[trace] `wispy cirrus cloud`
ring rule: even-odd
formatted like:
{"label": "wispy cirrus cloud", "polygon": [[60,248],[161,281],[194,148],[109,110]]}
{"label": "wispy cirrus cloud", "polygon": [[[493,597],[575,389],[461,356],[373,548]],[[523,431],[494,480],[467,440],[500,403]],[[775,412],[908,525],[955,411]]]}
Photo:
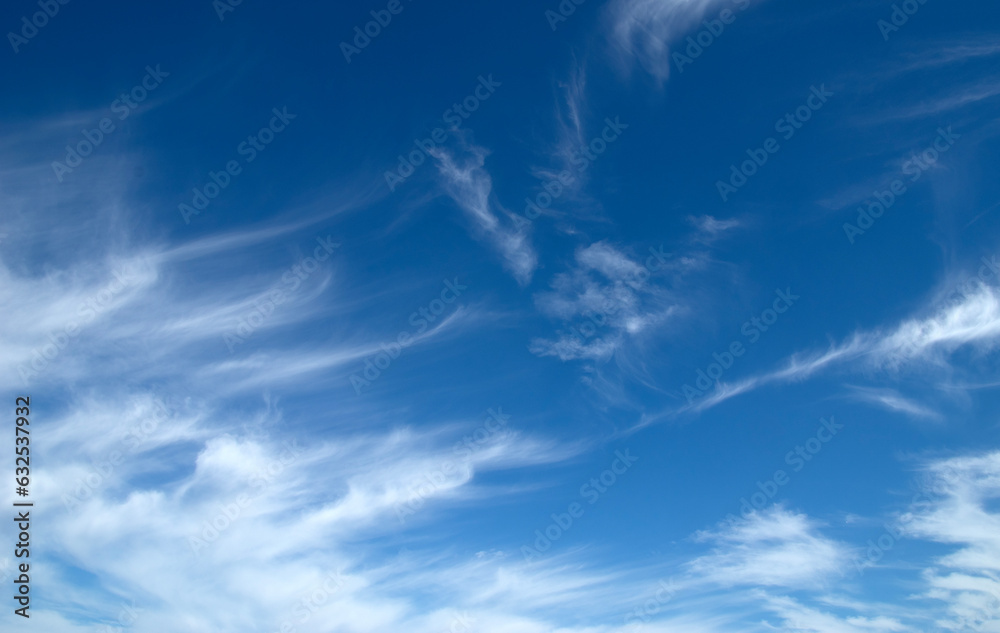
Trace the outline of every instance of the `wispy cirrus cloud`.
{"label": "wispy cirrus cloud", "polygon": [[1000,40],[994,36],[985,37],[968,37],[957,40],[952,39],[927,42],[922,42],[903,53],[901,61],[895,62],[892,69],[885,71],[885,77],[890,77],[896,74],[936,69],[946,66],[1000,55]]}
{"label": "wispy cirrus cloud", "polygon": [[871,403],[886,409],[919,418],[935,420],[943,419],[941,414],[929,407],[925,406],[906,397],[894,389],[884,388],[875,388],[856,386],[849,386],[853,398],[865,402]]}
{"label": "wispy cirrus cloud", "polygon": [[833,613],[821,606],[809,606],[790,596],[775,596],[762,592],[760,597],[767,611],[780,618],[785,629],[805,633],[860,633],[910,631],[918,630],[893,618],[880,615],[875,617],[840,615]]}
{"label": "wispy cirrus cloud", "polygon": [[[668,319],[677,310],[665,286],[650,278],[655,273],[642,264],[642,259],[635,260],[622,251],[604,241],[576,249],[574,267],[568,272],[557,274],[551,284],[551,290],[535,294],[535,304],[542,313],[566,323],[568,328],[555,339],[533,339],[530,348],[533,353],[543,356],[555,356],[562,360],[591,359],[608,359],[630,337],[642,335],[645,330]],[[650,259],[654,271],[684,265],[658,250]]]}
{"label": "wispy cirrus cloud", "polygon": [[950,367],[949,358],[960,349],[967,348],[977,354],[989,353],[1000,347],[1000,291],[994,287],[981,285],[978,290],[964,296],[955,304],[940,307],[931,315],[910,317],[892,329],[855,332],[842,343],[831,345],[827,350],[797,354],[789,358],[781,368],[729,383],[718,383],[714,392],[694,405],[682,409],[700,411],[714,406],[733,397],[769,384],[801,381],[837,366],[852,365],[855,371],[868,370],[895,372],[905,371],[920,374],[934,374]]}
{"label": "wispy cirrus cloud", "polygon": [[435,159],[446,191],[472,222],[476,237],[488,241],[500,254],[506,267],[521,285],[526,285],[530,280],[538,263],[538,259],[525,228],[515,228],[512,214],[500,205],[492,191],[492,178],[484,166],[488,152],[482,147],[464,145],[457,153],[441,148],[435,148],[431,153]]}
{"label": "wispy cirrus cloud", "polygon": [[[956,40],[952,39],[913,43],[899,56],[875,69],[855,78],[872,92],[893,94],[885,100],[888,105],[852,118],[858,123],[870,125],[900,124],[930,118],[941,119],[943,115],[960,116],[964,110],[981,104],[985,105],[997,97],[1000,83],[995,73],[976,72],[976,66],[991,70],[990,62],[1000,53],[1000,43],[995,36]],[[945,94],[927,90],[928,80],[946,75],[952,86]],[[915,74],[928,78],[914,85],[910,82]]]}
{"label": "wispy cirrus cloud", "polygon": [[723,237],[730,232],[745,225],[744,221],[735,218],[725,219],[718,219],[710,215],[704,215],[700,216],[689,216],[688,221],[698,230],[692,238],[696,242],[705,244],[709,244]]}
{"label": "wispy cirrus cloud", "polygon": [[639,62],[648,72],[662,82],[669,78],[671,65],[670,48],[672,43],[697,24],[711,11],[731,5],[746,8],[751,0],[740,0],[734,4],[729,0],[618,0],[609,6],[611,37],[624,57],[623,63]]}

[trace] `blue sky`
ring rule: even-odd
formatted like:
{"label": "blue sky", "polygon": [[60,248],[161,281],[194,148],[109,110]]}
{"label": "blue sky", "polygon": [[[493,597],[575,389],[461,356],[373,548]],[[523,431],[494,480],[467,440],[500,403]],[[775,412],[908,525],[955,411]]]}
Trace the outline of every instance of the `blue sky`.
{"label": "blue sky", "polygon": [[[136,631],[616,633],[1000,631],[1000,457],[996,362],[1000,340],[999,36],[1000,16],[991,3],[750,0],[639,0],[523,2],[217,3],[18,2],[0,10],[7,38],[0,140],[0,272],[3,399],[30,395],[32,422],[31,622],[3,609],[3,630]],[[10,584],[18,562],[5,546],[0,575]]]}

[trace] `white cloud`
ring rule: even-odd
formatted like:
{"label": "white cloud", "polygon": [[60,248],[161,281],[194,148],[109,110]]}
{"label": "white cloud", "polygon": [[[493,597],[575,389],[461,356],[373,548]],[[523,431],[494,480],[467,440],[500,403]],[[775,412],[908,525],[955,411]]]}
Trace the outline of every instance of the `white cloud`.
{"label": "white cloud", "polygon": [[766,608],[781,618],[783,630],[805,633],[869,633],[873,631],[910,631],[914,630],[895,619],[882,616],[871,618],[856,616],[843,617],[812,607],[807,606],[790,597],[778,597],[762,594]]}
{"label": "white cloud", "polygon": [[[892,372],[905,371],[917,374],[931,374],[938,380],[955,369],[949,362],[952,355],[962,348],[980,355],[995,351],[1000,345],[1000,289],[983,285],[957,303],[940,307],[932,315],[909,318],[889,331],[873,330],[856,332],[843,343],[832,345],[827,351],[792,355],[782,368],[747,378],[732,384],[721,383],[705,398],[683,409],[704,410],[735,396],[768,384],[800,381],[839,365],[853,363],[856,369],[880,370]],[[881,398],[881,404],[909,407],[912,414],[918,412],[912,405],[898,398]]]}
{"label": "white cloud", "polygon": [[669,78],[671,65],[670,48],[672,43],[702,20],[709,12],[731,4],[728,0],[619,0],[610,6],[612,38],[629,61],[636,60],[651,74],[662,82]]}
{"label": "white cloud", "polygon": [[708,244],[720,238],[727,232],[739,227],[743,226],[743,222],[739,220],[735,219],[720,220],[710,215],[705,215],[701,216],[689,216],[688,221],[699,230],[693,239],[702,243]]}
{"label": "white cloud", "polygon": [[911,52],[905,55],[906,65],[897,72],[908,72],[949,65],[979,58],[1000,55],[1000,40],[994,36],[989,36],[982,38],[967,36],[960,40],[946,41],[938,43],[929,48],[922,42],[920,50]]}
{"label": "white cloud", "polygon": [[651,279],[657,269],[666,269],[677,265],[673,258],[649,256],[655,267],[653,271],[606,242],[598,242],[576,250],[574,268],[566,273],[557,274],[551,283],[551,290],[535,294],[535,304],[543,314],[567,322],[570,331],[563,332],[554,340],[538,338],[531,342],[531,352],[544,356],[555,356],[563,360],[584,359],[605,359],[613,355],[627,339],[641,335],[648,329],[669,319],[676,309],[664,287]]}
{"label": "white cloud", "polygon": [[519,284],[525,285],[530,281],[537,264],[537,258],[525,228],[514,228],[512,219],[514,215],[500,206],[492,192],[492,179],[484,167],[487,152],[481,146],[466,147],[465,155],[459,158],[443,148],[436,148],[430,152],[436,160],[448,194],[474,223],[477,236],[487,239],[503,257],[505,267],[512,273]]}
{"label": "white cloud", "polygon": [[775,506],[720,527],[715,531],[700,532],[697,539],[716,543],[716,549],[712,554],[700,557],[689,563],[692,572],[708,580],[725,585],[751,585],[796,588],[822,585],[845,569],[850,557],[849,549],[837,542],[824,537],[819,533],[817,524],[804,515],[791,512],[780,506]]}
{"label": "white cloud", "polygon": [[850,388],[854,397],[859,400],[871,403],[889,410],[906,414],[918,418],[938,420],[942,417],[937,411],[907,398],[893,389],[883,389],[852,386]]}
{"label": "white cloud", "polygon": [[924,594],[926,598],[943,601],[950,617],[939,621],[941,628],[960,630],[963,624],[981,626],[980,631],[1000,631],[1000,514],[997,503],[1000,498],[1000,451],[975,456],[963,456],[931,462],[925,469],[929,499],[913,507],[904,528],[906,535],[958,547],[954,552],[936,558],[935,566],[925,571],[924,577],[930,588]]}
{"label": "white cloud", "polygon": [[[578,574],[568,569],[528,569],[501,559],[472,561],[439,554],[421,564],[410,564],[406,555],[393,554],[393,541],[450,505],[474,506],[518,490],[479,483],[481,473],[531,467],[566,460],[581,449],[511,431],[498,434],[467,456],[457,456],[433,424],[418,432],[407,428],[381,433],[335,433],[289,443],[288,422],[273,406],[263,410],[255,432],[239,431],[239,419],[208,410],[172,410],[161,417],[134,451],[123,438],[123,430],[148,422],[154,414],[149,396],[115,405],[113,399],[74,403],[65,416],[48,419],[48,457],[55,466],[38,472],[36,504],[52,509],[32,533],[53,589],[66,597],[60,612],[43,605],[36,614],[56,631],[83,630],[57,617],[72,621],[81,613],[114,620],[122,602],[136,601],[140,616],[130,629],[140,633],[167,630],[244,630],[250,625],[278,629],[283,619],[293,618],[302,631],[320,631],[334,625],[360,631],[403,629],[435,633],[461,610],[469,609],[478,620],[495,622],[505,631],[521,620],[529,630],[551,630],[551,625],[531,613],[556,608],[567,595],[596,596],[607,576]],[[320,587],[328,572],[337,572],[344,581],[305,624],[293,614],[295,605]],[[425,608],[412,604],[407,595],[436,588],[455,592],[450,601],[456,608]],[[419,493],[421,514],[403,525],[397,518],[397,506],[414,498]],[[458,466],[443,483],[426,485],[448,463]],[[86,569],[92,580],[79,588],[72,568]],[[108,470],[105,463],[114,449],[125,455]],[[402,579],[413,584],[413,592],[403,592]],[[71,495],[70,510],[64,506],[65,495]],[[10,623],[9,609],[0,621]]]}

